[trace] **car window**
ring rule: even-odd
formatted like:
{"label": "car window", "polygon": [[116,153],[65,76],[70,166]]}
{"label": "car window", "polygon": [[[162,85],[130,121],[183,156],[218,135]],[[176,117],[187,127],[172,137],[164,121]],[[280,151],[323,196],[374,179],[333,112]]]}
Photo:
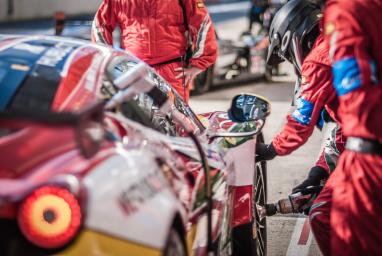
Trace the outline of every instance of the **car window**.
{"label": "car window", "polygon": [[30,73],[32,67],[15,62],[1,61],[0,59],[0,110],[22,109],[43,110],[50,110],[54,98],[60,83],[59,79],[55,77],[51,78],[40,74],[39,70]]}
{"label": "car window", "polygon": [[[146,93],[142,93],[135,96],[134,101],[139,108],[151,121],[152,126],[159,131],[171,135],[183,135],[179,124],[174,123],[171,117],[171,114],[164,115],[158,112],[158,108],[154,103],[152,98]],[[157,87],[169,97],[174,103],[175,108],[187,118],[194,127],[197,133],[205,129],[197,117],[192,111],[188,105],[184,102],[176,91],[155,72],[151,72],[150,77]],[[123,57],[119,56],[109,62],[106,73],[109,82],[117,78],[137,64],[137,62],[129,60]],[[127,117],[131,119],[147,126],[147,124],[143,123],[139,120],[133,118],[131,109],[123,112]]]}
{"label": "car window", "polygon": [[[180,124],[173,123],[173,121],[170,114],[166,115],[159,113],[158,109],[155,105],[152,98],[146,93],[142,93],[135,96],[134,100],[139,107],[150,119],[152,124],[157,130],[170,135],[182,135],[181,126]],[[151,72],[149,76],[158,88],[168,96],[174,102],[174,107],[186,117],[194,127],[195,132],[199,132],[205,129],[197,117],[188,105],[183,101],[181,97],[164,79],[154,72]],[[117,56],[110,61],[106,71],[106,75],[108,78],[109,83],[117,78],[137,64],[137,61],[132,61],[122,56]],[[125,115],[131,119],[131,115]]]}

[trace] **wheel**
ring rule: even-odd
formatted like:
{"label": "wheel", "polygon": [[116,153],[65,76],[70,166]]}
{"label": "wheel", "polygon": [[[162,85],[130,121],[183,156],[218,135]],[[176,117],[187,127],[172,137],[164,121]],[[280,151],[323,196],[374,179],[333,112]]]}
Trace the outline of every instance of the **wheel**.
{"label": "wheel", "polygon": [[[267,239],[266,218],[264,217],[260,218],[257,206],[264,206],[267,202],[267,168],[266,161],[262,161],[260,162],[256,162],[256,168],[254,178],[253,203],[254,209],[253,209],[256,231],[256,256],[265,256],[267,251]],[[264,138],[262,132],[257,138],[257,142],[264,143]]]}
{"label": "wheel", "polygon": [[266,218],[264,217],[260,218],[258,211],[256,206],[264,206],[267,202],[266,179],[266,163],[267,162],[264,161],[256,163],[256,170],[254,179],[256,184],[253,191],[253,198],[254,202],[253,204],[255,209],[253,211],[254,215],[253,217],[255,221],[255,229],[256,233],[255,237],[256,243],[256,256],[265,256],[267,249],[267,241]]}
{"label": "wheel", "polygon": [[[252,202],[253,207],[252,211],[253,217],[253,222],[233,228],[231,236],[232,238],[232,249],[233,255],[249,255],[266,256],[267,245],[266,218],[260,218],[257,207],[258,205],[263,206],[267,203],[267,186],[266,165],[266,161],[256,162],[256,166],[253,184],[253,204]],[[264,142],[263,134],[259,134],[257,138],[257,142]]]}
{"label": "wheel", "polygon": [[168,256],[185,256],[187,255],[185,245],[178,231],[173,227],[172,227],[169,233],[165,249],[163,255]]}
{"label": "wheel", "polygon": [[209,91],[213,81],[213,67],[209,67],[209,68],[198,75],[194,80],[194,93],[198,95],[206,92]]}

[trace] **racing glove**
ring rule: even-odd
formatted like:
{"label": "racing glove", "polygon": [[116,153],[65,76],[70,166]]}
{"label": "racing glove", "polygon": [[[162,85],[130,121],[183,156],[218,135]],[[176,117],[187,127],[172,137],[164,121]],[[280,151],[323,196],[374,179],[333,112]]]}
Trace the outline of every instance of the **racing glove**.
{"label": "racing glove", "polygon": [[319,166],[313,166],[309,172],[307,179],[304,180],[301,184],[297,186],[292,189],[292,194],[294,194],[300,192],[303,194],[310,194],[310,198],[305,198],[305,202],[301,202],[299,206],[299,210],[300,212],[304,212],[305,215],[309,215],[309,212],[312,204],[315,199],[321,191],[322,187],[322,181],[325,181],[328,177],[329,175],[325,169]]}
{"label": "racing glove", "polygon": [[271,144],[257,143],[256,146],[256,161],[265,161],[274,159],[277,155],[272,143]]}
{"label": "racing glove", "polygon": [[313,166],[309,172],[308,177],[300,184],[292,189],[292,193],[296,193],[301,191],[311,186],[315,187],[316,186],[320,186],[322,181],[322,180],[326,180],[329,176],[329,175],[325,169],[319,166]]}

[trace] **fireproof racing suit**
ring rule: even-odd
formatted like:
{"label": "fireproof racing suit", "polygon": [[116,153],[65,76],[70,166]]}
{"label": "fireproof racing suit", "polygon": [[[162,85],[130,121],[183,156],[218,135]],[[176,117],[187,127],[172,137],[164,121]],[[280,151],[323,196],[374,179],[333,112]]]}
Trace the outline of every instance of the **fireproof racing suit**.
{"label": "fireproof racing suit", "polygon": [[344,135],[348,137],[346,149],[341,156],[336,170],[331,176],[326,184],[332,188],[331,233],[330,241],[325,245],[319,245],[328,247],[326,255],[380,255],[382,247],[381,239],[382,235],[382,155],[382,50],[381,46],[382,38],[382,0],[329,0],[326,4],[324,15],[326,41],[330,47],[330,55],[333,66],[333,83],[339,97],[339,115],[341,119]]}
{"label": "fireproof racing suit", "polygon": [[[287,122],[282,131],[274,137],[272,143],[277,155],[286,155],[298,148],[306,142],[313,132],[315,126],[322,128],[323,123],[322,114],[324,109],[329,113],[330,117],[338,123],[339,121],[337,114],[338,103],[336,97],[335,91],[331,84],[332,80],[330,61],[328,57],[328,47],[325,45],[322,34],[316,40],[314,45],[311,51],[305,59],[302,66],[301,87],[301,94],[297,102],[297,107],[293,113],[287,117]],[[344,141],[341,130],[338,126],[334,132],[333,141],[327,144],[326,149],[324,149],[316,165],[325,169],[328,173],[334,169],[335,163],[331,156],[343,151],[344,145]],[[332,146],[332,150],[328,149]]]}
{"label": "fireproof racing suit", "polygon": [[[111,45],[113,44],[113,38],[112,33],[118,24],[121,31],[121,44],[122,48],[128,50],[147,63],[155,68],[158,73],[166,80],[188,101],[189,91],[182,78],[177,79],[175,69],[184,66],[180,58],[184,57],[188,44],[186,33],[186,27],[184,23],[182,8],[178,0],[104,0],[96,14],[92,29],[92,40],[96,42]],[[190,60],[190,66],[204,70],[215,62],[217,55],[217,46],[213,24],[206,8],[202,0],[183,0],[190,35],[193,46],[193,54]]]}
{"label": "fireproof racing suit", "polygon": [[[290,153],[305,143],[312,133],[316,125],[322,127],[323,122],[321,115],[324,107],[330,116],[338,125],[331,131],[331,135],[325,143],[324,148],[316,164],[318,166],[326,170],[329,175],[335,169],[339,156],[344,150],[346,140],[342,134],[339,117],[337,113],[338,107],[338,102],[335,90],[332,85],[332,78],[331,63],[329,57],[329,48],[325,43],[323,35],[319,35],[311,51],[305,59],[302,66],[301,87],[301,92],[296,109],[292,114],[287,117],[287,122],[282,131],[274,137],[272,143],[277,155],[285,155]],[[314,202],[309,213],[313,233],[318,241],[321,239],[327,239],[330,235],[330,219],[331,199],[326,195],[330,189],[325,186],[318,197]]]}

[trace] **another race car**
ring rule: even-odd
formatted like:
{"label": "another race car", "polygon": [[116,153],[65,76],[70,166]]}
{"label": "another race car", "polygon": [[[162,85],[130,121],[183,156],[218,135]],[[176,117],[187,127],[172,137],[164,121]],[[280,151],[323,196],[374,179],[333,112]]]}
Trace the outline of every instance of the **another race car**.
{"label": "another race car", "polygon": [[217,36],[219,49],[219,54],[216,63],[196,77],[194,84],[194,92],[197,94],[201,94],[207,92],[214,86],[229,83],[243,81],[248,81],[261,78],[270,79],[272,74],[272,67],[267,66],[266,63],[267,52],[269,43],[268,35],[262,34],[255,36],[249,33],[242,33],[238,42],[222,39]]}
{"label": "another race car", "polygon": [[44,255],[49,254],[72,255],[205,255],[210,252],[226,255],[266,255],[266,233],[265,219],[259,218],[257,205],[264,205],[266,201],[266,167],[264,162],[255,163],[255,142],[262,139],[261,130],[269,111],[269,103],[259,96],[243,94],[234,97],[230,112],[214,112],[197,116],[170,86],[146,64],[128,53],[76,40],[41,36],[0,36],[0,229],[0,255]]}

